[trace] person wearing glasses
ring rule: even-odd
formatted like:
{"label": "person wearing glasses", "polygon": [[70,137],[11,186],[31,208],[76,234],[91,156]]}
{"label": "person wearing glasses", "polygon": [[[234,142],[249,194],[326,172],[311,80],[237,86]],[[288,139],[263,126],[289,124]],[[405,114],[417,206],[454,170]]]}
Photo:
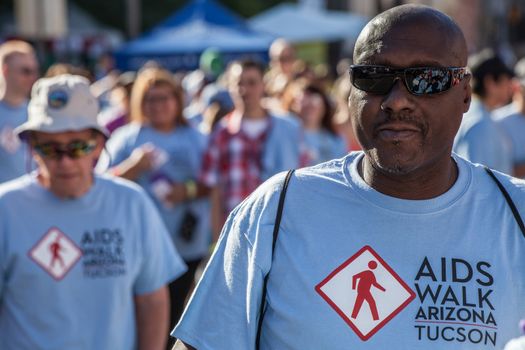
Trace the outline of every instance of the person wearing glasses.
{"label": "person wearing glasses", "polygon": [[10,40],[0,45],[0,160],[0,184],[25,174],[30,166],[29,157],[27,149],[14,133],[13,130],[27,120],[27,110],[28,98],[33,84],[38,77],[39,71],[38,63],[33,48],[29,43],[18,40]]}
{"label": "person wearing glasses", "polygon": [[209,252],[211,236],[207,190],[196,181],[201,165],[201,160],[205,145],[204,136],[189,125],[183,115],[183,93],[181,88],[174,80],[170,72],[159,68],[146,68],[138,73],[131,93],[130,122],[113,133],[107,144],[107,153],[103,154],[97,168],[107,165],[113,174],[134,181],[146,190],[155,204],[167,228],[173,243],[188,267],[187,272],[169,285],[170,297],[170,323],[173,327],[182,314],[187,296],[191,289],[199,264]]}
{"label": "person wearing glasses", "polygon": [[[520,228],[525,199],[525,183],[482,167],[452,154],[453,139],[471,99],[465,39],[458,25],[448,16],[432,8],[419,5],[403,5],[379,14],[366,25],[356,41],[350,75],[352,86],[348,102],[354,129],[363,150],[310,168],[299,169],[290,178],[284,202],[280,200],[284,174],[272,178],[234,210],[224,228],[215,252],[197,289],[173,335],[180,340],[174,349],[424,349],[428,350],[499,349],[516,334],[515,325],[525,312],[525,237]],[[361,280],[353,287],[352,277],[364,273],[371,275],[381,288],[370,289],[372,306],[360,301]],[[499,181],[509,198],[508,203],[494,180]],[[275,224],[281,204],[280,224]]]}
{"label": "person wearing glasses", "polygon": [[109,176],[94,175],[93,167],[103,148],[108,132],[97,123],[98,103],[89,90],[89,83],[85,78],[71,75],[62,75],[52,78],[43,78],[35,83],[29,105],[29,120],[14,130],[21,140],[29,145],[37,167],[36,171],[0,186],[0,336],[3,349],[164,349],[167,338],[169,307],[167,284],[185,271],[185,265],[174,249],[160,216],[148,196],[136,184]]}

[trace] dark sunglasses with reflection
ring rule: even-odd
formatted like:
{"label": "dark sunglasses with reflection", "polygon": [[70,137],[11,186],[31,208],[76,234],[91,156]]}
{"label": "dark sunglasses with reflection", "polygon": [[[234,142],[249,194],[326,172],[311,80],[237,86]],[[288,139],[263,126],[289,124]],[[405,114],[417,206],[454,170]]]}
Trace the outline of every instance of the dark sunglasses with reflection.
{"label": "dark sunglasses with reflection", "polygon": [[49,159],[61,159],[64,155],[72,159],[77,159],[87,155],[93,152],[96,148],[97,144],[97,140],[91,139],[93,140],[75,140],[65,145],[57,143],[52,142],[46,143],[33,143],[32,146],[36,153],[40,155],[41,157]]}
{"label": "dark sunglasses with reflection", "polygon": [[392,88],[397,80],[400,79],[411,94],[418,96],[430,95],[442,93],[459,84],[462,79],[469,74],[466,67],[424,67],[394,68],[386,66],[366,65],[352,65],[350,68],[350,76],[352,85],[358,89],[366,92],[383,95],[388,93]]}

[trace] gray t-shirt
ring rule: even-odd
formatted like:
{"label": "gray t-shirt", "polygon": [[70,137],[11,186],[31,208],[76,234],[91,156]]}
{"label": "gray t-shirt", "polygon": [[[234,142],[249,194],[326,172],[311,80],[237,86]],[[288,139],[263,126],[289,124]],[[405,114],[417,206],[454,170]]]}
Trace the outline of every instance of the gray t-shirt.
{"label": "gray t-shirt", "polygon": [[0,100],[0,183],[11,180],[29,172],[28,166],[26,160],[30,158],[30,155],[25,144],[20,141],[16,134],[12,131],[27,120],[27,101],[17,107],[11,106]]}

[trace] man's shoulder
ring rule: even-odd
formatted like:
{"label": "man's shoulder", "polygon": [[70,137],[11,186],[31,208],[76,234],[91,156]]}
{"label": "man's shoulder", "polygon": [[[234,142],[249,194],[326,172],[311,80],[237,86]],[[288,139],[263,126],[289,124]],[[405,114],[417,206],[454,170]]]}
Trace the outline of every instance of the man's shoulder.
{"label": "man's shoulder", "polygon": [[30,186],[32,182],[31,175],[28,174],[4,183],[0,184],[0,202],[3,201],[8,200],[14,196],[20,196],[20,194],[26,192]]}
{"label": "man's shoulder", "polygon": [[[491,171],[508,192],[510,195],[513,201],[525,204],[525,180],[517,178],[499,171],[491,169]],[[466,164],[472,168],[472,172],[475,179],[477,179],[476,183],[483,187],[491,184],[491,183],[497,186],[495,182],[487,172],[484,165],[472,163],[468,160],[462,159]]]}
{"label": "man's shoulder", "polygon": [[519,109],[517,105],[513,103],[504,106],[496,109],[492,111],[492,117],[497,121],[504,119],[512,115],[520,114]]}
{"label": "man's shoulder", "polygon": [[496,117],[494,119],[497,124],[502,125],[505,129],[516,128],[516,127],[521,128],[525,125],[525,116],[521,113],[518,112],[510,114]]}
{"label": "man's shoulder", "polygon": [[8,105],[4,102],[0,101],[0,126],[7,124],[10,125],[19,125],[27,120],[28,111],[27,109],[28,103],[26,102],[22,103],[20,106],[14,107]]}
{"label": "man's shoulder", "polygon": [[301,124],[299,120],[292,115],[290,114],[286,114],[272,113],[271,112],[270,117],[275,126],[281,128],[286,128],[292,130],[301,130]]}
{"label": "man's shoulder", "polygon": [[525,180],[518,178],[502,173],[494,171],[497,175],[499,181],[500,180],[507,190],[512,197],[513,200],[517,200],[521,203],[525,204]]}
{"label": "man's shoulder", "polygon": [[112,134],[110,139],[125,139],[131,136],[136,135],[140,132],[141,128],[142,128],[140,124],[133,122],[131,122],[117,129],[116,129],[114,133]]}
{"label": "man's shoulder", "polygon": [[147,196],[144,190],[141,186],[134,182],[120,177],[115,176],[111,174],[103,173],[105,174],[97,174],[95,180],[100,183],[99,188],[106,194],[116,195],[123,199],[146,197]]}
{"label": "man's shoulder", "polygon": [[[263,183],[257,189],[232,211],[229,219],[246,237],[250,242],[255,243],[259,227],[274,227],[280,196],[282,192],[287,172],[285,171],[273,176]],[[297,208],[296,204],[302,202],[306,198],[313,196],[321,200],[341,191],[342,186],[347,186],[344,182],[343,168],[346,162],[344,158],[316,165],[312,167],[297,169],[291,177],[286,194],[285,207],[285,212]]]}
{"label": "man's shoulder", "polygon": [[302,182],[309,183],[313,183],[331,181],[339,181],[344,179],[344,168],[361,152],[353,152],[341,158],[331,160],[308,167],[298,169],[297,174],[298,179]]}
{"label": "man's shoulder", "polygon": [[[336,159],[309,167],[302,168],[295,170],[290,182],[289,187],[290,191],[302,191],[303,188],[310,187],[318,188],[324,184],[335,182],[344,182],[344,167],[347,162],[347,158],[352,157],[352,154],[339,159]],[[271,177],[258,187],[240,206],[254,206],[260,208],[270,205],[276,204],[275,198],[278,197],[282,189],[287,172],[285,171]]]}
{"label": "man's shoulder", "polygon": [[477,141],[484,144],[487,138],[491,139],[494,137],[500,137],[500,130],[495,120],[490,117],[486,117],[474,116],[468,117],[465,115],[458,132],[458,138],[473,141]]}
{"label": "man's shoulder", "polygon": [[8,104],[4,101],[0,100],[0,111],[7,113],[20,113],[27,114],[27,110],[29,101],[27,100],[17,106],[12,106]]}

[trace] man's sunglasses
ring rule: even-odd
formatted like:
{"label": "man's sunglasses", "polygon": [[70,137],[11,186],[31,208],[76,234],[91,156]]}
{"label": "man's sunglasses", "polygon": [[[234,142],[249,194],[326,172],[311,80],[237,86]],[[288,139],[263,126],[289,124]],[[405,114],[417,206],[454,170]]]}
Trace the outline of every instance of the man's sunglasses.
{"label": "man's sunglasses", "polygon": [[89,154],[93,152],[97,145],[97,141],[93,140],[84,141],[80,140],[75,140],[65,145],[61,145],[57,143],[51,143],[33,144],[33,149],[41,156],[45,158],[54,159],[61,159],[64,155],[72,159],[77,159]]}
{"label": "man's sunglasses", "polygon": [[352,85],[358,89],[370,93],[383,95],[388,93],[394,85],[397,79],[402,80],[409,92],[417,96],[437,94],[444,92],[456,85],[468,74],[466,67],[425,67],[403,68],[393,68],[385,66],[365,65],[352,65],[350,68],[350,73]]}

